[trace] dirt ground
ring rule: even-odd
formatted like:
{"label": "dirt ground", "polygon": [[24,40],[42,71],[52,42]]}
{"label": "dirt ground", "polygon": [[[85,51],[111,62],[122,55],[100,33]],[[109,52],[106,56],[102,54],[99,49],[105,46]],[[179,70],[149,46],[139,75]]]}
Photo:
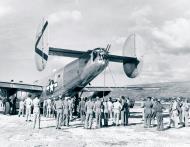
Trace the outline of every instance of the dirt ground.
{"label": "dirt ground", "polygon": [[52,118],[46,118],[42,117],[41,124],[41,129],[32,129],[33,122],[25,122],[25,118],[16,116],[6,116],[0,113],[0,147],[63,147],[85,147],[83,146],[92,147],[107,147],[111,146],[126,147],[190,147],[190,127],[177,129],[173,128],[169,129],[167,128],[169,120],[168,117],[164,118],[164,126],[165,130],[161,132],[160,131],[156,131],[156,127],[150,128],[144,128],[143,123],[140,116],[142,109],[136,107],[136,108],[131,109],[131,117],[129,120],[129,126],[123,127],[125,126],[110,126],[106,128],[86,130],[78,119],[70,123],[71,127],[64,127],[60,130],[55,130],[55,120]]}

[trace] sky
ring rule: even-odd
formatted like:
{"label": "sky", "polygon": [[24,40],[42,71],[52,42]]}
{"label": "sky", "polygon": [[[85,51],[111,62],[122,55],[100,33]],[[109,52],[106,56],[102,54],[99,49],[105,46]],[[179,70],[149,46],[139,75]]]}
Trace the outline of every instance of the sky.
{"label": "sky", "polygon": [[34,47],[37,31],[43,19],[46,18],[49,20],[49,42],[50,46],[69,49],[83,50],[84,51],[98,47],[105,47],[109,42],[111,45],[110,54],[122,55],[122,50],[125,39],[132,33],[137,34],[137,56],[141,57],[143,61],[143,67],[138,77],[134,79],[127,78],[124,72],[122,64],[114,63],[110,63],[108,68],[92,82],[92,85],[101,86],[121,86],[137,84],[163,82],[189,81],[190,69],[190,64],[189,60],[190,54],[190,12],[189,8],[190,4],[190,0],[158,0],[160,1],[147,0],[73,0],[0,0],[0,81],[11,81],[12,79],[16,82],[22,81],[31,84],[36,80],[42,79],[62,67],[73,60],[72,58],[62,57],[49,57],[48,63],[46,68],[42,73],[36,70],[34,58]]}

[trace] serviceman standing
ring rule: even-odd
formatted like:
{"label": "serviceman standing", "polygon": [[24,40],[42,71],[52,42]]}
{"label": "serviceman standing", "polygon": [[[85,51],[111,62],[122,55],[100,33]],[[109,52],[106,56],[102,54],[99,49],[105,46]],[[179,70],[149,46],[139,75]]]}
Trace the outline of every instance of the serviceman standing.
{"label": "serviceman standing", "polygon": [[156,119],[156,115],[155,104],[156,106],[158,102],[157,98],[152,98],[152,102],[153,106],[152,105],[152,110],[151,123],[153,127],[156,126],[155,119]]}
{"label": "serviceman standing", "polygon": [[111,118],[111,123],[113,123],[113,106],[112,99],[113,98],[109,97],[108,106],[108,111],[109,115],[108,113],[110,120]]}
{"label": "serviceman standing", "polygon": [[31,111],[32,103],[31,96],[29,93],[28,96],[25,100],[24,103],[26,107],[26,121],[29,121],[27,120],[31,121]]}
{"label": "serviceman standing", "polygon": [[102,103],[99,97],[96,97],[95,107],[94,108],[96,120],[96,128],[98,128],[102,127],[102,123],[101,114],[101,109],[102,105],[101,107]]}
{"label": "serviceman standing", "polygon": [[68,100],[69,100],[69,97],[65,97],[65,99],[63,105],[63,123],[64,127],[66,124],[67,128],[69,125],[69,121],[70,117],[69,118],[70,114],[69,115],[70,111],[70,104]]}
{"label": "serviceman standing", "polygon": [[152,107],[153,105],[151,101],[151,97],[147,97],[147,100],[144,104],[144,108],[145,118],[144,125],[145,129],[146,127],[150,128],[151,124],[152,111]]}
{"label": "serviceman standing", "polygon": [[104,98],[103,106],[104,110],[104,126],[107,127],[108,125],[108,110],[109,112],[108,107],[108,102],[107,98]]}
{"label": "serviceman standing", "polygon": [[119,122],[120,112],[122,108],[120,101],[119,103],[120,99],[119,97],[117,100],[116,98],[116,102],[113,104],[114,118],[114,125],[119,126]]}
{"label": "serviceman standing", "polygon": [[55,107],[57,115],[56,120],[56,129],[61,129],[61,125],[63,110],[63,102],[61,98],[63,97],[61,95],[59,96],[57,101],[55,101]]}
{"label": "serviceman standing", "polygon": [[163,131],[163,110],[165,109],[163,105],[162,106],[161,101],[162,100],[158,99],[154,101],[156,102],[154,104],[153,108],[154,106],[154,111],[156,115],[157,123],[157,130],[159,131]]}
{"label": "serviceman standing", "polygon": [[85,103],[84,98],[81,98],[81,101],[79,103],[79,109],[81,121],[82,125],[83,124],[85,120]]}
{"label": "serviceman standing", "polygon": [[73,119],[73,111],[74,105],[73,100],[74,98],[69,97],[69,101],[68,99],[69,105],[69,109],[70,121]]}
{"label": "serviceman standing", "polygon": [[21,99],[19,103],[19,111],[18,115],[20,118],[21,112],[23,117],[24,117],[24,101]]}
{"label": "serviceman standing", "polygon": [[172,120],[174,121],[175,127],[176,128],[180,127],[178,125],[179,121],[179,117],[178,104],[177,98],[176,97],[174,103],[173,101],[172,110]]}
{"label": "serviceman standing", "polygon": [[91,129],[93,120],[93,114],[94,106],[94,102],[92,102],[92,98],[90,96],[89,101],[87,101],[85,105],[86,115],[85,125],[84,128],[89,129]]}
{"label": "serviceman standing", "polygon": [[121,125],[126,126],[128,125],[129,111],[129,105],[126,100],[124,96],[120,97],[122,98],[122,102],[121,115]]}
{"label": "serviceman standing", "polygon": [[185,98],[182,106],[182,117],[183,125],[186,127],[188,127],[188,123],[189,111],[189,106],[187,102],[187,98],[186,100]]}
{"label": "serviceman standing", "polygon": [[46,102],[47,102],[47,117],[51,117],[51,99],[49,97]]}
{"label": "serviceman standing", "polygon": [[36,120],[38,120],[38,129],[40,129],[40,102],[39,97],[35,97],[35,98],[32,103],[34,108],[33,111],[34,121],[33,130],[35,128],[36,124]]}
{"label": "serviceman standing", "polygon": [[47,115],[47,100],[44,100],[43,105],[43,116],[46,117]]}

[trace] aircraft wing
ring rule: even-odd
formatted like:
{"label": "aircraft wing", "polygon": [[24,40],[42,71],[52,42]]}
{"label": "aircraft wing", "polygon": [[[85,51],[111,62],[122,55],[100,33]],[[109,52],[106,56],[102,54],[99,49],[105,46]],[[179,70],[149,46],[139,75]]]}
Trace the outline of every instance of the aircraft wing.
{"label": "aircraft wing", "polygon": [[124,62],[130,63],[134,63],[138,64],[139,62],[139,60],[138,59],[134,57],[129,57],[125,56],[113,55],[109,54],[105,57],[110,61],[115,62],[119,62],[123,63]]}
{"label": "aircraft wing", "polygon": [[22,90],[28,92],[34,92],[41,93],[42,91],[42,86],[37,85],[25,84],[20,83],[4,82],[0,82],[0,92],[1,92],[0,94],[2,94],[3,90],[7,95],[8,96],[13,95],[15,93],[19,90]]}
{"label": "aircraft wing", "polygon": [[71,57],[78,58],[83,56],[87,54],[89,51],[79,51],[75,50],[65,49],[57,48],[49,47],[49,55],[60,56]]}

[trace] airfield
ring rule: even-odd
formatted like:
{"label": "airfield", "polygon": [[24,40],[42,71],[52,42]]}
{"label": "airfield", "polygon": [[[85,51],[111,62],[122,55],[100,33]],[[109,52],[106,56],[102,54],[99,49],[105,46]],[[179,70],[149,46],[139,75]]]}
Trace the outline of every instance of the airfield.
{"label": "airfield", "polygon": [[[144,128],[143,123],[141,119],[141,114],[142,108],[136,106],[131,110],[131,118],[129,118],[129,126],[124,127],[122,126],[110,126],[106,128],[86,130],[83,126],[78,119],[70,123],[71,127],[64,127],[60,130],[55,130],[55,119],[51,118],[46,118],[42,117],[41,122],[41,129],[32,129],[33,123],[31,122],[26,123],[25,118],[16,116],[7,116],[0,113],[0,138],[1,146],[6,147],[63,147],[61,146],[70,147],[111,147],[109,146],[116,147],[165,147],[190,147],[190,142],[189,137],[190,127],[186,128],[181,128],[177,129],[173,128],[168,129],[167,127],[169,121],[168,117],[164,117],[164,131],[156,131],[156,127],[150,128]],[[167,116],[168,112],[164,112],[165,116]]]}

